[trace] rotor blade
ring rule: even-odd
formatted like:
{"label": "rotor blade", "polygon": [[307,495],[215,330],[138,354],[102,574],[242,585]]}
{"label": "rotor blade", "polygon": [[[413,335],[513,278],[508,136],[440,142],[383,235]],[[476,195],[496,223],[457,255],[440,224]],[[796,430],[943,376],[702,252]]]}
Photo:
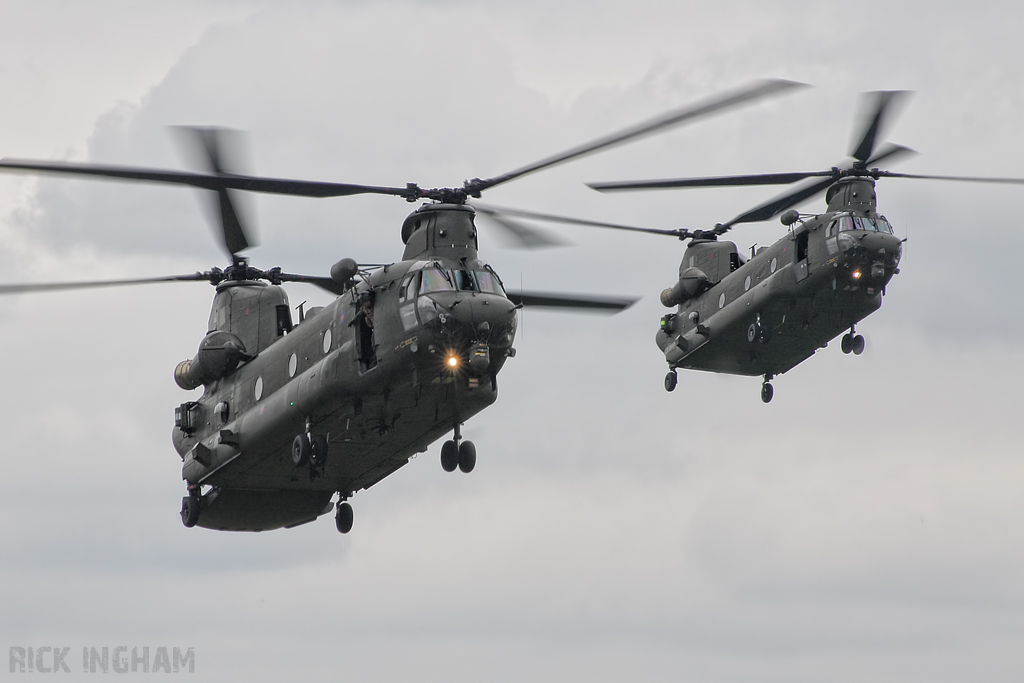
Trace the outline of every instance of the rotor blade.
{"label": "rotor blade", "polygon": [[958,176],[932,175],[908,174],[885,171],[880,171],[879,175],[883,177],[942,180],[968,182],[1003,184],[1024,184],[1024,178],[990,177]]}
{"label": "rotor blade", "polygon": [[873,168],[881,161],[887,159],[894,161],[900,157],[913,156],[918,154],[914,149],[891,143],[886,143],[878,153],[867,161],[865,165],[869,168]]}
{"label": "rotor blade", "polygon": [[474,203],[474,208],[479,212],[485,213],[491,217],[508,215],[537,220],[591,227],[596,227],[641,232],[679,237],[679,230],[658,229],[638,227],[562,216],[516,209],[512,209],[490,206],[484,206]]}
{"label": "rotor blade", "polygon": [[36,292],[44,292],[109,287],[166,282],[185,281],[210,281],[210,274],[195,273],[190,275],[183,275],[149,278],[75,282],[43,283],[0,284],[0,295],[5,295]]}
{"label": "rotor blade", "polygon": [[511,238],[514,246],[525,249],[536,249],[567,245],[569,243],[549,233],[513,220],[507,217],[507,212],[494,210],[474,204],[477,213],[485,216],[497,226],[504,230],[506,235]]}
{"label": "rotor blade", "polygon": [[726,94],[700,103],[679,109],[616,133],[598,139],[505,174],[487,179],[476,179],[467,183],[467,189],[476,193],[533,172],[635,139],[745,103],[801,87],[807,84],[784,80],[766,80],[757,82]]}
{"label": "rotor blade", "polygon": [[223,174],[219,175],[121,166],[113,166],[50,161],[46,162],[17,159],[0,159],[0,168],[50,173],[92,176],[149,182],[179,184],[213,190],[229,189],[278,194],[323,198],[369,193],[392,195],[415,199],[421,196],[417,189],[385,187],[303,180],[269,178],[234,174]]}
{"label": "rotor blade", "polygon": [[628,190],[663,189],[697,187],[773,185],[790,184],[811,177],[833,175],[832,171],[782,173],[672,179],[637,181],[587,183],[588,187],[602,192]]}
{"label": "rotor blade", "polygon": [[332,278],[327,276],[312,276],[284,273],[277,273],[277,277],[284,282],[294,282],[310,284],[320,288],[326,291],[339,296],[343,294],[347,291],[345,286]]}
{"label": "rotor blade", "polygon": [[508,299],[518,305],[530,307],[544,307],[582,309],[592,311],[617,313],[629,307],[640,299],[636,298],[618,298],[536,292],[507,292]]}
{"label": "rotor blade", "polygon": [[869,93],[865,93],[865,104],[864,109],[867,113],[862,116],[862,132],[850,155],[859,161],[867,161],[871,156],[877,140],[882,138],[882,130],[888,120],[892,118],[893,112],[893,105],[899,103],[907,95],[907,91],[876,91]]}
{"label": "rotor blade", "polygon": [[825,190],[835,182],[834,176],[806,183],[799,188],[769,200],[721,225],[716,227],[716,232],[723,233],[735,224],[741,223],[765,221],[786,210]]}
{"label": "rotor blade", "polygon": [[[238,151],[241,146],[241,132],[225,128],[207,127],[188,127],[182,126],[174,128],[185,136],[193,147],[199,150],[199,162],[213,175],[222,175],[230,169],[238,170]],[[218,237],[233,259],[238,253],[255,244],[255,240],[250,239],[251,231],[244,228],[248,221],[243,221],[235,199],[227,189],[218,189],[216,219],[221,231]]]}

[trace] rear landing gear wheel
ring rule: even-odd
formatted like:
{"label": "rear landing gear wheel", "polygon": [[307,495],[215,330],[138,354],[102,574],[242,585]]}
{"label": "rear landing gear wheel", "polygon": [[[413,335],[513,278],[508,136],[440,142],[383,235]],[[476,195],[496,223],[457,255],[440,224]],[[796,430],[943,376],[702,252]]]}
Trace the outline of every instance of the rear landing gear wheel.
{"label": "rear landing gear wheel", "polygon": [[858,355],[862,354],[865,349],[865,341],[864,337],[860,335],[852,336],[851,345],[851,349],[853,354]]}
{"label": "rear landing gear wheel", "polygon": [[853,348],[853,338],[851,334],[847,333],[842,337],[841,344],[841,349],[844,354],[848,354],[852,352]]}
{"label": "rear landing gear wheel", "polygon": [[770,403],[773,397],[774,391],[773,387],[770,383],[766,382],[762,385],[761,392],[761,399],[765,404]]}
{"label": "rear landing gear wheel", "polygon": [[763,332],[760,323],[754,322],[748,327],[747,338],[749,343],[754,343],[761,340]]}
{"label": "rear landing gear wheel", "polygon": [[676,388],[678,379],[676,372],[673,370],[666,374],[664,381],[664,384],[666,391],[671,392]]}
{"label": "rear landing gear wheel", "polygon": [[463,441],[458,447],[458,468],[464,473],[468,473],[472,472],[475,466],[477,458],[475,445],[470,441]]}
{"label": "rear landing gear wheel", "polygon": [[328,453],[328,441],[326,437],[322,435],[314,435],[310,441],[310,461],[313,467],[322,467],[326,461]]}
{"label": "rear landing gear wheel", "polygon": [[194,527],[198,522],[201,510],[200,500],[197,496],[184,496],[182,500],[181,516],[182,522],[185,527],[190,528]]}
{"label": "rear landing gear wheel", "polygon": [[448,440],[442,445],[440,458],[442,468],[447,472],[453,472],[459,466],[460,460],[459,445],[453,440]]}
{"label": "rear landing gear wheel", "polygon": [[309,438],[304,434],[299,434],[294,438],[292,448],[292,459],[295,466],[302,466],[309,462],[312,448]]}
{"label": "rear landing gear wheel", "polygon": [[336,512],[336,526],[338,531],[343,534],[349,533],[352,528],[354,520],[354,514],[352,506],[346,502],[338,502]]}

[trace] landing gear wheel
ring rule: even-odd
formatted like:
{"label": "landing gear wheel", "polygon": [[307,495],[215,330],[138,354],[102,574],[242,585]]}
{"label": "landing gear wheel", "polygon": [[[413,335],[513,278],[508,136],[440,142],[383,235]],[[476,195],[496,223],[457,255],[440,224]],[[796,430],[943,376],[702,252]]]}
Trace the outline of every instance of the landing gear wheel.
{"label": "landing gear wheel", "polygon": [[458,444],[453,440],[448,440],[442,445],[440,458],[442,468],[447,472],[453,472],[459,466],[460,456]]}
{"label": "landing gear wheel", "polygon": [[671,392],[676,388],[678,379],[676,372],[673,370],[666,374],[664,381],[664,384],[666,391]]}
{"label": "landing gear wheel", "polygon": [[477,457],[475,445],[470,441],[463,441],[458,447],[458,468],[464,473],[468,473],[472,472],[475,466]]}
{"label": "landing gear wheel", "polygon": [[311,440],[310,445],[310,462],[315,467],[322,467],[326,461],[329,447],[327,437],[320,435],[314,435]]}
{"label": "landing gear wheel", "polygon": [[848,354],[852,352],[853,348],[853,338],[851,334],[847,333],[842,337],[841,344],[841,349],[844,354]]}
{"label": "landing gear wheel", "polygon": [[188,528],[196,526],[201,512],[200,501],[198,497],[190,495],[182,498],[182,507],[180,513],[183,525]]}
{"label": "landing gear wheel", "polygon": [[766,382],[762,384],[761,395],[761,399],[764,403],[768,404],[772,400],[774,393],[773,387],[770,383]]}
{"label": "landing gear wheel", "polygon": [[309,462],[311,451],[311,444],[309,438],[304,434],[299,434],[294,438],[292,448],[292,459],[295,466],[302,466]]}
{"label": "landing gear wheel", "polygon": [[858,355],[862,354],[865,349],[865,341],[864,337],[860,335],[855,335],[857,336],[852,337],[851,345],[851,349],[853,354]]}
{"label": "landing gear wheel", "polygon": [[762,339],[763,331],[761,326],[757,321],[748,326],[747,337],[749,343],[754,343],[759,341]]}
{"label": "landing gear wheel", "polygon": [[352,506],[346,502],[340,502],[337,504],[336,517],[336,526],[338,531],[343,534],[349,533],[352,528],[354,520],[354,514]]}

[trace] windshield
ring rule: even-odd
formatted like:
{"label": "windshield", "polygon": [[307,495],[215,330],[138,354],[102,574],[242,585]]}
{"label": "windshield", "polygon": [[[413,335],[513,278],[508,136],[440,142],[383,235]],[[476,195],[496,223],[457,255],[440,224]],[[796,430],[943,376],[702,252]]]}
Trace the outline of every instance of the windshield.
{"label": "windshield", "polygon": [[455,289],[451,276],[449,272],[434,268],[427,268],[422,271],[422,287],[421,292],[426,293],[440,291],[451,291]]}
{"label": "windshield", "polygon": [[852,220],[854,220],[857,229],[869,231],[875,231],[889,234],[893,234],[891,228],[884,218],[880,218],[876,219],[856,217]]}
{"label": "windshield", "polygon": [[437,268],[427,268],[422,271],[422,285],[420,293],[424,294],[441,291],[475,291],[496,294],[504,296],[504,291],[496,275],[489,271],[478,271],[458,270],[450,271]]}

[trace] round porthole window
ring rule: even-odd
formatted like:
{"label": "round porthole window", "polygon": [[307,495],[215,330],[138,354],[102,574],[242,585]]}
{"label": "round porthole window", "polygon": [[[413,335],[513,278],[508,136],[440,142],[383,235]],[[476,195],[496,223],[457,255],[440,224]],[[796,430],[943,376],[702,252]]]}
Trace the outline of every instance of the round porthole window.
{"label": "round porthole window", "polygon": [[297,370],[297,357],[294,353],[289,357],[288,364],[288,374],[289,378],[294,377]]}
{"label": "round porthole window", "polygon": [[263,392],[263,381],[262,377],[258,377],[255,382],[254,388],[254,392],[255,400],[258,401],[262,398]]}
{"label": "round porthole window", "polygon": [[720,309],[724,307],[726,302],[726,295],[727,294],[723,293],[720,295],[719,302],[719,307]]}
{"label": "round porthole window", "polygon": [[751,278],[749,275],[745,278],[744,285],[744,291],[748,291],[750,287],[751,283]]}
{"label": "round porthole window", "polygon": [[773,274],[776,271],[778,262],[777,263],[777,258],[773,258],[770,264],[770,269]]}
{"label": "round porthole window", "polygon": [[325,330],[323,338],[323,350],[325,354],[329,352],[331,348],[332,340],[332,333],[330,328]]}

